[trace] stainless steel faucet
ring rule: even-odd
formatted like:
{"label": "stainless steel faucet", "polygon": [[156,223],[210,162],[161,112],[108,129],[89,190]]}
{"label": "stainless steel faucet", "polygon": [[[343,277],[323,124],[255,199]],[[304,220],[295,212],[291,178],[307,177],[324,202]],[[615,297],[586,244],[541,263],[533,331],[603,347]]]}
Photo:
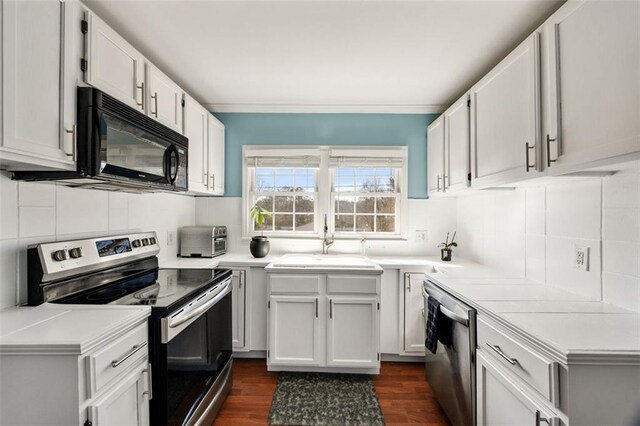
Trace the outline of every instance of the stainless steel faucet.
{"label": "stainless steel faucet", "polygon": [[328,248],[334,244],[334,235],[332,235],[330,241],[328,238],[328,229],[327,220],[327,216],[325,213],[324,220],[324,233],[323,240],[322,253],[324,254],[328,254]]}

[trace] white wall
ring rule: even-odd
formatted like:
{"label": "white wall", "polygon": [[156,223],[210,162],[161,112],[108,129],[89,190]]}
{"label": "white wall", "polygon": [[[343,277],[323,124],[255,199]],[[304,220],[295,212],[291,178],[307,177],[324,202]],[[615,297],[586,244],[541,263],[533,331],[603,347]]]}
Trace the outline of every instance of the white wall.
{"label": "white wall", "polygon": [[[26,250],[28,245],[42,242],[116,234],[129,231],[157,231],[161,248],[160,260],[175,256],[177,252],[177,230],[182,226],[195,224],[195,198],[171,194],[132,194],[73,188],[54,184],[11,181],[7,173],[0,173],[0,308],[26,302]],[[176,244],[168,247],[166,239],[168,230],[176,234]]]}
{"label": "white wall", "polygon": [[[536,281],[563,288],[595,300],[602,300],[640,312],[640,162],[635,162],[625,170],[604,178],[556,178],[545,186],[525,188],[502,192],[489,192],[458,199],[457,210],[457,225],[461,253],[466,257],[491,266],[503,268]],[[584,245],[590,248],[590,270],[585,272],[574,268],[572,262],[575,245]]]}
{"label": "white wall", "polygon": [[[456,198],[441,198],[428,200],[408,199],[408,225],[409,229],[407,241],[367,241],[367,255],[403,255],[422,256],[438,254],[437,244],[445,239],[446,233],[455,231],[456,223]],[[238,197],[226,197],[222,198],[196,198],[196,221],[198,225],[227,225],[229,235],[229,249],[233,252],[249,253],[249,240],[241,239],[242,229],[242,220],[241,213],[242,199]],[[322,248],[321,239],[281,239],[271,238],[271,253],[304,252],[320,252]],[[336,240],[335,244],[330,249],[331,253],[360,253],[360,240]],[[419,242],[415,240],[415,230],[428,230],[427,242]]]}

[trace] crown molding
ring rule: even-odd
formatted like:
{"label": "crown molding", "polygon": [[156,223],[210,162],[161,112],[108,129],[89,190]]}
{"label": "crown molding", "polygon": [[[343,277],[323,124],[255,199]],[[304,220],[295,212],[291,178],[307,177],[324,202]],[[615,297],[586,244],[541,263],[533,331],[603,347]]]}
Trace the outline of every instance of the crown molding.
{"label": "crown molding", "polygon": [[334,105],[324,104],[260,104],[256,103],[244,104],[218,103],[203,103],[203,106],[210,111],[222,113],[367,113],[371,114],[375,113],[398,114],[420,114],[441,113],[445,110],[445,106],[441,105],[378,105],[338,104]]}

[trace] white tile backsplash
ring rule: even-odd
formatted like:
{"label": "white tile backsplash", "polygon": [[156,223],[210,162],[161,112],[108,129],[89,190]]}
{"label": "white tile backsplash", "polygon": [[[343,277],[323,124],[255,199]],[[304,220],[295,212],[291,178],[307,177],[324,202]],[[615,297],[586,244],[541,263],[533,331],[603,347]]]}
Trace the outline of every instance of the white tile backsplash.
{"label": "white tile backsplash", "polygon": [[3,175],[0,178],[0,239],[14,239],[18,237],[18,186],[16,181],[14,181]]}
{"label": "white tile backsplash", "polygon": [[[464,257],[495,267],[517,270],[519,262],[512,260],[522,255],[525,265],[523,275],[532,280],[563,288],[595,300],[601,300],[640,312],[640,161],[622,171],[604,178],[554,178],[552,182],[539,187],[529,187],[502,195],[489,191],[459,198],[457,204],[457,227]],[[574,247],[577,243],[590,247],[590,270],[586,272],[576,269],[573,264]],[[501,255],[505,257],[504,266],[494,260],[501,247],[509,247]],[[514,222],[500,213],[505,210],[517,218]],[[524,237],[520,231],[519,218],[525,221]],[[525,194],[524,199],[518,195],[522,190]]]}
{"label": "white tile backsplash", "polygon": [[551,184],[546,189],[546,235],[590,239],[600,239],[602,206],[601,192],[601,179],[580,180],[574,181],[569,178],[569,180]]}
{"label": "white tile backsplash", "polygon": [[[7,173],[0,173],[0,219],[2,223],[0,238],[0,308],[26,302],[27,264],[26,258],[27,246],[39,243],[74,238],[81,238],[135,231],[152,230],[158,233],[161,250],[160,259],[174,257],[177,251],[179,227],[195,224],[195,201],[193,197],[170,194],[131,194],[74,188],[48,183],[14,182]],[[166,246],[166,234],[170,231],[176,234],[176,245]]]}

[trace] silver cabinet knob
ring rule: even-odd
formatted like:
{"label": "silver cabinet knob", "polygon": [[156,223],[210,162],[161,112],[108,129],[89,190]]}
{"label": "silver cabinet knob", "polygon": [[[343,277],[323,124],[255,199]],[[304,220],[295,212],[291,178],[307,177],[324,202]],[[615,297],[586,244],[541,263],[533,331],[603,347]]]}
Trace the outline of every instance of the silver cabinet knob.
{"label": "silver cabinet knob", "polygon": [[69,254],[71,258],[75,259],[83,257],[83,251],[81,247],[77,247],[69,250]]}
{"label": "silver cabinet knob", "polygon": [[58,250],[52,253],[52,255],[53,259],[57,261],[63,261],[68,259],[68,255],[66,250]]}

